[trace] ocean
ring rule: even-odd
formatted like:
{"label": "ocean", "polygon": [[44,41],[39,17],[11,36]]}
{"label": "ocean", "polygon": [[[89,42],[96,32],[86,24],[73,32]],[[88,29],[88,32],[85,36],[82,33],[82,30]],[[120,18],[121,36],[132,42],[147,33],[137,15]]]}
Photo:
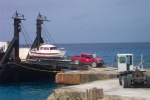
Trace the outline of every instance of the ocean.
{"label": "ocean", "polygon": [[129,53],[134,54],[134,65],[139,65],[141,60],[141,53],[144,57],[144,66],[146,67],[150,67],[150,42],[146,42],[148,43],[90,43],[80,44],[82,43],[76,44],[62,44],[58,46],[63,47],[64,47],[67,52],[67,56],[69,57],[73,55],[80,55],[82,53],[92,53],[90,54],[96,53],[97,56],[103,58],[106,65],[109,66],[114,66],[116,65],[115,58],[118,53]]}
{"label": "ocean", "polygon": [[53,88],[54,89],[57,87],[54,81],[55,80],[50,80],[52,81],[40,81],[24,82],[20,82],[6,83],[0,84],[0,100],[46,100],[49,95],[53,92]]}
{"label": "ocean", "polygon": [[[62,46],[67,52],[67,54],[68,58],[74,55],[78,55],[81,53],[92,53],[90,54],[96,53],[97,56],[103,58],[106,65],[116,67],[115,58],[118,53],[129,53],[134,54],[134,65],[139,65],[141,60],[141,53],[144,57],[144,67],[146,68],[150,68],[150,42],[146,42],[148,43],[87,43],[69,44],[59,44],[57,45],[61,48]],[[23,82],[18,82],[3,84],[1,82],[0,87],[0,100],[46,100],[49,95],[53,92],[53,89],[57,88],[57,85],[56,85],[54,80],[50,80],[52,81],[41,81]]]}

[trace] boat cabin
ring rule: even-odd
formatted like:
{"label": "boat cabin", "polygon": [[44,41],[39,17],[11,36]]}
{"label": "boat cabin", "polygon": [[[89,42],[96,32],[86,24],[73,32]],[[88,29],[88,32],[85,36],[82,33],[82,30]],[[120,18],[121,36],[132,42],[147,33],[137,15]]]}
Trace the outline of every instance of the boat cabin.
{"label": "boat cabin", "polygon": [[47,44],[45,45],[46,44],[42,45],[39,47],[40,52],[42,50],[57,50],[57,47],[53,45],[49,45]]}
{"label": "boat cabin", "polygon": [[58,48],[54,47],[40,47],[40,50],[56,50]]}

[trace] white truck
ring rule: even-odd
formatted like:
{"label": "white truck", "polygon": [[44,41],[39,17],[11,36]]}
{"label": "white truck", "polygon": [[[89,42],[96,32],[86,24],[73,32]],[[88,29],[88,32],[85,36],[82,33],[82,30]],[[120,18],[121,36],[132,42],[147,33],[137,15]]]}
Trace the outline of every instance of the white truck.
{"label": "white truck", "polygon": [[141,54],[141,64],[140,62],[139,66],[134,66],[133,58],[133,54],[117,54],[117,62],[118,68],[119,80],[119,84],[123,86],[123,88],[129,88],[135,85],[140,85],[138,84],[145,85],[148,87],[150,87],[150,77],[144,73],[147,71],[143,70],[143,61],[144,63],[143,58]]}

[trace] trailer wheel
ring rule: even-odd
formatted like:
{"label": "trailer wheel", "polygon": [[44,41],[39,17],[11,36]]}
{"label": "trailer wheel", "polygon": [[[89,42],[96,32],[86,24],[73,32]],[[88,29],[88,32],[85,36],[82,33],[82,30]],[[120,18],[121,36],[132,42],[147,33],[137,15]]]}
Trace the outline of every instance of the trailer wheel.
{"label": "trailer wheel", "polygon": [[122,77],[123,76],[119,75],[119,84],[122,85]]}
{"label": "trailer wheel", "polygon": [[93,68],[97,67],[97,63],[96,62],[92,62],[92,67],[95,67]]}
{"label": "trailer wheel", "polygon": [[131,76],[129,75],[127,75],[127,83],[129,88],[131,87],[132,79],[131,81]]}
{"label": "trailer wheel", "polygon": [[122,82],[123,88],[127,88],[128,84],[127,83],[127,76],[123,76]]}
{"label": "trailer wheel", "polygon": [[147,82],[147,86],[150,87],[150,76],[147,75],[146,78]]}
{"label": "trailer wheel", "polygon": [[78,65],[79,64],[79,60],[75,60],[74,63],[74,64]]}

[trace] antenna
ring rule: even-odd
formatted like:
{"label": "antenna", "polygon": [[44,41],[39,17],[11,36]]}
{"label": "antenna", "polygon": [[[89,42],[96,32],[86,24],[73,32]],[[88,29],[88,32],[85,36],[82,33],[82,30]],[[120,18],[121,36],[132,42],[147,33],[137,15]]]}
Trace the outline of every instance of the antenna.
{"label": "antenna", "polygon": [[41,16],[40,12],[37,18],[37,20],[45,21],[49,21],[51,20],[47,20],[47,17],[42,15]]}
{"label": "antenna", "polygon": [[24,17],[24,15],[19,13],[16,11],[16,13],[11,17],[14,19],[26,20]]}

